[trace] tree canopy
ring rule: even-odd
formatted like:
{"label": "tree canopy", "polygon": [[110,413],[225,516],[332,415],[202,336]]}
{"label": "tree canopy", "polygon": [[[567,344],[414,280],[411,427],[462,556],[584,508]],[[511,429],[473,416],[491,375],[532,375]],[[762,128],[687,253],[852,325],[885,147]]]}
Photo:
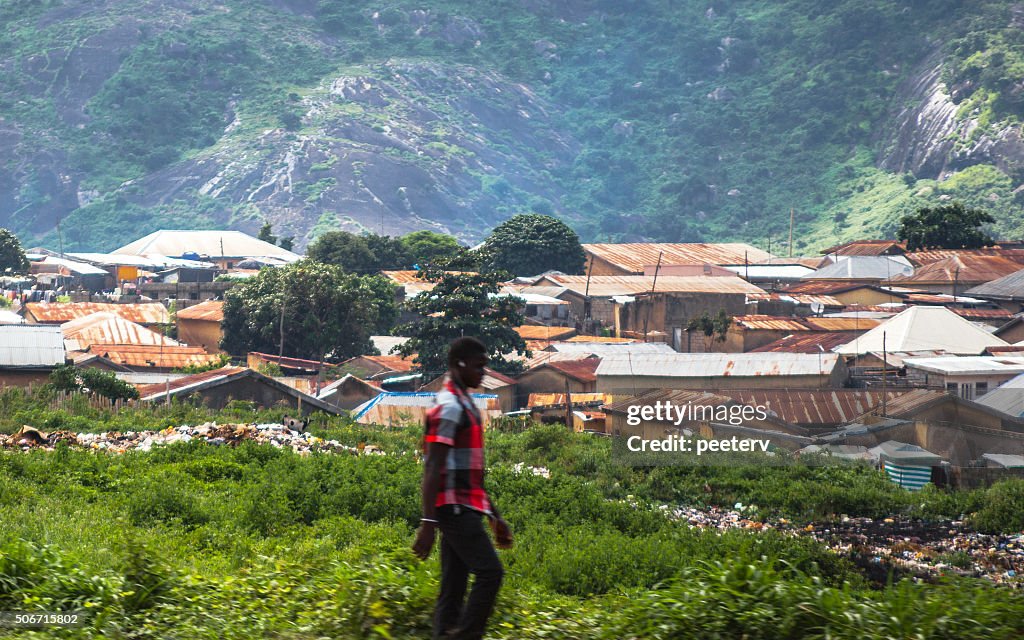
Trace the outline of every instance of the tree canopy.
{"label": "tree canopy", "polygon": [[358,235],[344,231],[331,231],[318,236],[307,248],[307,258],[318,262],[335,265],[350,273],[369,274],[384,270],[397,270],[406,269],[411,266],[411,261],[400,239],[372,234]]}
{"label": "tree canopy", "polygon": [[421,271],[421,277],[427,281],[436,283],[431,292],[420,294],[405,304],[407,309],[420,315],[421,319],[395,328],[395,334],[411,338],[396,349],[404,356],[418,354],[414,362],[426,380],[444,373],[448,369],[447,354],[450,343],[458,337],[469,336],[478,338],[488,347],[491,368],[506,373],[518,373],[522,368],[520,363],[505,360],[501,355],[511,353],[528,354],[525,342],[514,329],[524,321],[519,309],[523,301],[519,298],[495,295],[501,290],[502,274],[453,273],[431,267]]}
{"label": "tree canopy", "polygon": [[559,220],[550,216],[535,214],[521,214],[512,217],[496,227],[486,240],[481,250],[486,265],[493,270],[506,270],[518,276],[532,276],[552,269],[569,274],[583,274],[585,255],[577,235],[572,229]]}
{"label": "tree canopy", "polygon": [[346,274],[337,266],[302,260],[284,267],[262,269],[258,274],[229,290],[225,297],[222,348],[234,355],[254,351],[277,353],[281,347],[281,326],[284,330],[283,355],[316,360],[340,361],[353,356],[374,352],[369,336],[387,333],[396,316],[394,286],[384,277]]}
{"label": "tree canopy", "polygon": [[996,218],[984,210],[975,208],[967,208],[961,203],[957,202],[935,207],[921,207],[916,213],[902,217],[897,237],[902,241],[906,241],[908,251],[935,249],[971,249],[994,245],[994,240],[980,228],[984,224],[993,224]]}
{"label": "tree canopy", "polygon": [[17,236],[7,229],[0,228],[0,271],[5,271],[9,269],[14,273],[23,273],[28,271],[29,265],[26,255]]}
{"label": "tree canopy", "polygon": [[425,230],[421,230],[402,236],[400,240],[412,264],[423,267],[432,264],[441,259],[449,258],[458,254],[461,247],[454,237],[448,235]]}

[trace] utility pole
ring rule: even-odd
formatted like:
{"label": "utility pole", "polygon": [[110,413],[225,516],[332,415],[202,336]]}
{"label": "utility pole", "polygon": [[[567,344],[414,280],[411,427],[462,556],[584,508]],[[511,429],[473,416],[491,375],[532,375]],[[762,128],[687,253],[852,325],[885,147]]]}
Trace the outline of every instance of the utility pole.
{"label": "utility pole", "polygon": [[651,294],[644,321],[644,342],[647,342],[648,336],[648,324],[652,307],[654,303],[654,299],[653,295],[656,290],[656,283],[663,254],[663,252],[659,252],[659,255],[652,283],[652,287],[650,293]]}
{"label": "utility pole", "polygon": [[883,331],[882,337],[883,355],[882,384],[882,417],[885,418],[887,414],[887,379],[886,375],[887,361],[886,332]]}
{"label": "utility pole", "polygon": [[281,307],[279,323],[279,331],[280,335],[279,348],[279,363],[280,365],[280,360],[283,356],[284,338],[285,340],[284,324],[285,302],[284,298],[282,295],[281,303]]}
{"label": "utility pole", "polygon": [[794,225],[795,211],[793,207],[791,207],[790,225],[789,234],[789,257],[792,258],[793,256],[793,229]]}

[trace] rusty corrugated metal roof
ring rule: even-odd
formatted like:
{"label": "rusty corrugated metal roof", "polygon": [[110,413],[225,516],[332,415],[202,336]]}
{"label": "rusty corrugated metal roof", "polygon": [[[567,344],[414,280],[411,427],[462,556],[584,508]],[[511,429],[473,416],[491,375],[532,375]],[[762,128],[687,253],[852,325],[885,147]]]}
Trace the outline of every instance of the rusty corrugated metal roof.
{"label": "rusty corrugated metal roof", "polygon": [[807,317],[802,319],[805,324],[812,329],[818,331],[867,331],[881,324],[880,320],[869,318],[845,317]]}
{"label": "rusty corrugated metal roof", "polygon": [[[739,390],[727,389],[717,391],[718,394],[726,396],[741,404],[763,407],[783,421],[803,426],[836,426],[848,423],[882,405],[883,391],[852,389],[822,390]],[[884,393],[888,405],[908,392],[904,390],[891,390]]]}
{"label": "rusty corrugated metal roof", "polygon": [[77,302],[67,303],[25,303],[25,315],[30,314],[40,324],[60,324],[97,313],[113,313],[131,322],[142,324],[170,324],[170,317],[168,311],[161,303],[129,303],[123,304],[113,303]]}
{"label": "rusty corrugated metal roof", "polygon": [[571,327],[558,327],[525,325],[515,327],[515,331],[525,340],[540,340],[547,341],[568,339],[576,334],[576,330]]}
{"label": "rusty corrugated metal roof", "polygon": [[862,332],[850,331],[839,331],[823,332],[807,331],[791,335],[754,349],[749,353],[820,353],[819,346],[827,352],[852,340]]}
{"label": "rusty corrugated metal roof", "polygon": [[77,343],[77,348],[85,351],[90,345],[103,344],[130,345],[180,345],[180,343],[159,333],[132,322],[112,313],[101,312],[66,322],[61,325],[65,340]]}
{"label": "rusty corrugated metal roof", "polygon": [[222,368],[190,375],[175,379],[168,382],[137,386],[141,397],[144,398],[169,391],[172,393],[178,390],[195,384],[233,376],[248,370],[243,367],[226,366]]}
{"label": "rusty corrugated metal roof", "polygon": [[[408,284],[425,285],[433,286],[434,283],[432,283],[419,277],[421,271],[411,270],[388,270],[379,272],[397,284],[404,285]],[[475,272],[453,271],[449,271],[446,273],[460,275],[462,274],[475,275]]]}
{"label": "rusty corrugated metal roof", "polygon": [[[946,393],[942,391],[922,389],[913,389],[886,403],[886,417],[901,418],[907,417],[927,406],[946,397]],[[858,422],[869,415],[876,415],[880,413],[881,406],[879,404],[875,409],[867,411],[856,419]]]}
{"label": "rusty corrugated metal roof", "polygon": [[529,371],[527,373],[541,367],[548,367],[580,382],[587,383],[596,381],[596,370],[600,363],[599,357],[579,360],[560,360],[548,361]]}
{"label": "rusty corrugated metal roof", "polygon": [[792,293],[784,292],[786,293],[755,293],[747,294],[747,301],[771,300],[772,301],[791,300],[797,304],[809,306],[813,304],[819,304],[828,307],[845,307],[844,303],[833,297],[828,295],[823,295]]}
{"label": "rusty corrugated metal roof", "polygon": [[130,367],[138,367],[181,368],[191,366],[204,366],[220,362],[220,356],[213,354],[208,354],[202,347],[196,347],[169,345],[160,346],[140,345],[97,344],[90,347],[90,353],[102,356],[115,363]]}
{"label": "rusty corrugated metal roof", "polygon": [[998,320],[1009,321],[1014,317],[1012,313],[1004,309],[989,309],[953,308],[949,309],[962,317],[972,320]]}
{"label": "rusty corrugated metal roof", "polygon": [[854,240],[825,249],[821,253],[826,255],[863,256],[896,255],[904,253],[906,243],[889,240]]}
{"label": "rusty corrugated metal roof", "polygon": [[555,285],[564,287],[579,295],[587,293],[593,297],[610,297],[620,295],[634,295],[650,292],[654,285],[656,293],[763,293],[763,290],[738,277],[720,276],[659,276],[655,284],[653,276],[592,276],[588,285],[588,276],[571,276],[552,274],[542,277]]}
{"label": "rusty corrugated metal roof", "polygon": [[971,255],[959,254],[928,263],[916,269],[912,274],[903,276],[894,276],[893,281],[922,284],[930,283],[947,284],[958,282],[965,284],[979,284],[993,281],[1024,269],[1024,263],[999,255]]}
{"label": "rusty corrugated metal roof", "polygon": [[[527,407],[531,408],[566,405],[566,394],[562,393],[531,393],[528,398]],[[593,404],[599,403],[604,404],[611,402],[612,394],[598,393],[572,393],[570,395],[574,406],[578,405]]]}
{"label": "rusty corrugated metal roof", "polygon": [[831,353],[817,354],[773,353],[701,353],[695,354],[673,353],[645,353],[628,358],[620,356],[603,357],[597,371],[597,376],[648,377],[688,377],[692,378],[733,377],[817,376],[830,374],[839,362],[839,354]]}
{"label": "rusty corrugated metal roof", "polygon": [[999,256],[1020,262],[1024,262],[1024,249],[1012,249],[997,247],[989,247],[977,249],[944,249],[910,252],[904,255],[912,264],[919,267],[956,256]]}
{"label": "rusty corrugated metal roof", "polygon": [[732,265],[761,262],[771,259],[772,255],[760,249],[744,243],[626,243],[624,244],[586,244],[582,245],[586,253],[597,257],[630,273],[643,274],[645,266],[657,264],[661,255],[661,265],[705,264],[722,265]]}
{"label": "rusty corrugated metal roof", "polygon": [[878,289],[876,285],[872,285],[860,283],[852,283],[836,281],[822,281],[810,280],[793,284],[786,287],[780,292],[783,295],[789,295],[799,293],[804,294],[827,295],[833,295],[864,288]]}
{"label": "rusty corrugated metal roof", "polygon": [[176,312],[176,318],[182,319],[219,322],[223,321],[223,315],[224,301],[208,300],[195,305],[191,306]]}
{"label": "rusty corrugated metal roof", "polygon": [[567,342],[582,343],[618,344],[627,344],[637,342],[637,339],[631,338],[616,337],[598,336],[583,335],[579,336],[575,336],[568,339]]}
{"label": "rusty corrugated metal roof", "polygon": [[413,363],[414,355],[407,358],[395,355],[382,355],[380,356],[366,355],[359,357],[374,363],[391,371],[398,372],[406,372],[411,371],[414,365]]}
{"label": "rusty corrugated metal roof", "polygon": [[764,315],[745,315],[733,317],[733,324],[747,330],[801,331],[806,331],[810,329],[798,319],[785,317]]}

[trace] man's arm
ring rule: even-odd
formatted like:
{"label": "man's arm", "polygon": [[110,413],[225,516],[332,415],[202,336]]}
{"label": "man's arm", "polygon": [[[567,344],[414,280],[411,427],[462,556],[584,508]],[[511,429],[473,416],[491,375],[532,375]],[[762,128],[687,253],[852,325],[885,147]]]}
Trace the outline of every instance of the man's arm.
{"label": "man's arm", "polygon": [[436,537],[436,523],[437,515],[435,504],[440,486],[440,473],[446,459],[450,446],[439,442],[431,442],[428,446],[428,453],[425,461],[423,478],[421,485],[422,517],[426,520],[421,522],[413,548],[414,553],[421,559],[425,559],[429,556]]}

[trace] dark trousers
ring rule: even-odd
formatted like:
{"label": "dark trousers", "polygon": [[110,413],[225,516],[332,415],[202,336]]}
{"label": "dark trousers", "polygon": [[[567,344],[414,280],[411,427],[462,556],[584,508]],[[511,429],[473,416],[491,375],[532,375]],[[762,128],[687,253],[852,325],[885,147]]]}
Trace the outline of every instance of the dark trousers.
{"label": "dark trousers", "polygon": [[[441,536],[441,588],[434,615],[433,638],[457,638],[461,640],[477,640],[482,638],[503,579],[504,571],[491,540],[484,528],[481,513],[464,507],[446,506],[438,508],[437,518]],[[469,573],[476,576],[468,600],[464,603]]]}

